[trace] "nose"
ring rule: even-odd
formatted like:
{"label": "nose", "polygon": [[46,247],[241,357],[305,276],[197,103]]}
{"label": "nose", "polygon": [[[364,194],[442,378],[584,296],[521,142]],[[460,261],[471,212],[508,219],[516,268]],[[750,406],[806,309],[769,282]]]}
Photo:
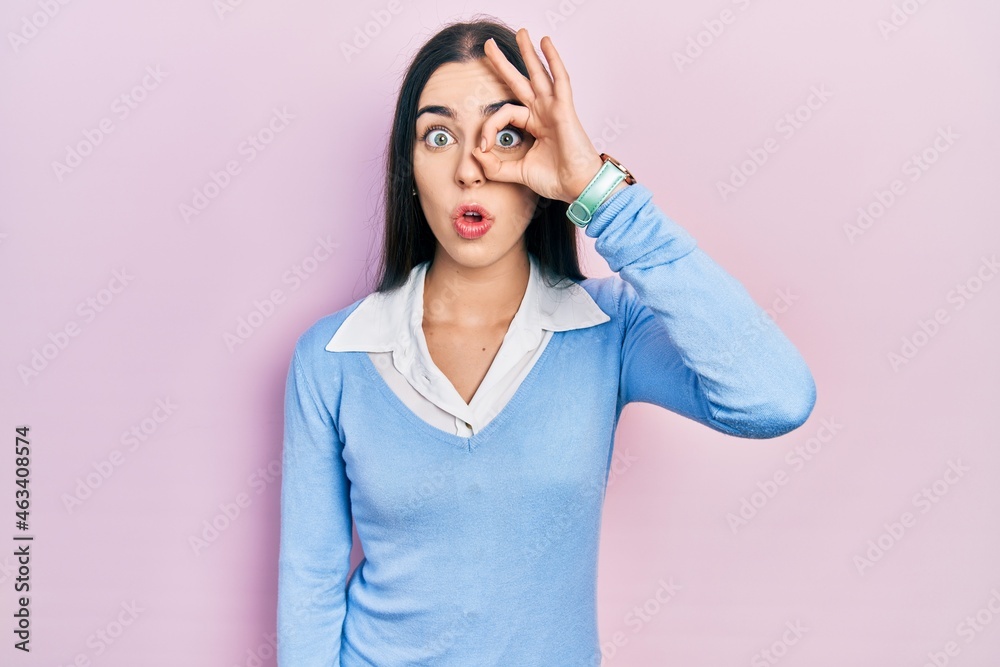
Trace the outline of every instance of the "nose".
{"label": "nose", "polygon": [[478,159],[473,155],[473,151],[478,144],[467,141],[467,145],[463,147],[456,170],[456,179],[459,184],[464,187],[477,186],[482,185],[485,180],[485,175]]}

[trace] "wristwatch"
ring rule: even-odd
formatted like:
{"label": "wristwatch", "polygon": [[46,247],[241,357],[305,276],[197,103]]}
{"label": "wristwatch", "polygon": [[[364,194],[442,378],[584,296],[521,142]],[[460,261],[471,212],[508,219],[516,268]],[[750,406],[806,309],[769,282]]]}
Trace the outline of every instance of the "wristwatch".
{"label": "wristwatch", "polygon": [[622,180],[629,184],[633,184],[637,181],[624,165],[605,153],[599,154],[603,162],[602,167],[576,200],[569,205],[566,215],[577,226],[583,228],[588,225],[594,212],[603,203]]}

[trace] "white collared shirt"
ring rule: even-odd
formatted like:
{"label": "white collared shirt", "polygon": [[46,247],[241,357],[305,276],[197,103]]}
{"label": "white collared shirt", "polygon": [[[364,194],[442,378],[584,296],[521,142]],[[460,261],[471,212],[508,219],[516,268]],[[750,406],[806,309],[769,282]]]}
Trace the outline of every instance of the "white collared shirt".
{"label": "white collared shirt", "polygon": [[610,317],[594,301],[583,287],[567,279],[568,287],[554,287],[544,280],[537,259],[529,252],[530,272],[525,293],[494,360],[470,402],[466,404],[452,384],[431,359],[422,328],[424,281],[430,262],[425,261],[412,269],[404,285],[387,293],[374,292],[365,298],[338,329],[326,346],[327,351],[365,351],[387,384],[408,408],[426,422],[449,433],[466,436],[477,433],[503,409],[548,344],[553,332],[587,327],[609,321]]}

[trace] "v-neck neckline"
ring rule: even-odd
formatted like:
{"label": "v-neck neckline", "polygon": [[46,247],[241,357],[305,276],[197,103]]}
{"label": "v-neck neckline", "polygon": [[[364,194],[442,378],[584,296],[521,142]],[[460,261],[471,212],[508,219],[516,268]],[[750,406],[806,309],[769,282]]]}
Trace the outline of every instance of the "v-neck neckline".
{"label": "v-neck neckline", "polygon": [[514,394],[499,412],[479,431],[469,436],[461,436],[447,432],[432,425],[420,417],[391,389],[375,366],[367,352],[359,352],[361,363],[372,378],[378,390],[397,410],[404,418],[426,434],[450,444],[467,450],[471,452],[479,445],[481,441],[487,439],[509,419],[511,414],[516,411],[544,367],[549,357],[553,355],[553,348],[561,346],[564,337],[555,335],[563,332],[553,332],[552,336],[528,373],[523,379]]}

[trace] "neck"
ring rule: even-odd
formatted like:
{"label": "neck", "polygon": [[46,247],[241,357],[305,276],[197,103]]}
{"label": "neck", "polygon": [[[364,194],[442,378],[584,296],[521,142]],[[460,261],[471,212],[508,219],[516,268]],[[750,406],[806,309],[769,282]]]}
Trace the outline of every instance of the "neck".
{"label": "neck", "polygon": [[527,252],[523,247],[519,253],[516,249],[487,267],[470,267],[459,264],[439,250],[425,275],[424,292],[424,320],[436,324],[456,325],[462,327],[507,327],[516,313],[524,296],[530,275],[530,266]]}

